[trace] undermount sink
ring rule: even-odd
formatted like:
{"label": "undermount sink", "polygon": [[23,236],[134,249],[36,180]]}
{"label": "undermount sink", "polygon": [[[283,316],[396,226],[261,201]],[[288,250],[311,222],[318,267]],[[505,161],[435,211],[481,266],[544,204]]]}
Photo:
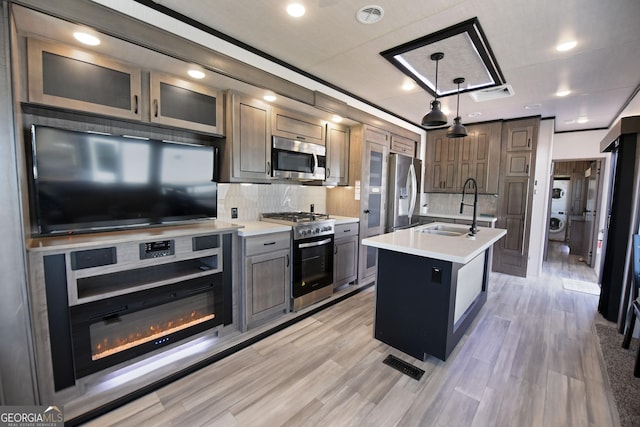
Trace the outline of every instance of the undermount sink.
{"label": "undermount sink", "polygon": [[465,227],[459,227],[440,224],[436,224],[432,225],[427,225],[419,227],[419,231],[423,233],[454,237],[463,235],[468,233],[468,229]]}

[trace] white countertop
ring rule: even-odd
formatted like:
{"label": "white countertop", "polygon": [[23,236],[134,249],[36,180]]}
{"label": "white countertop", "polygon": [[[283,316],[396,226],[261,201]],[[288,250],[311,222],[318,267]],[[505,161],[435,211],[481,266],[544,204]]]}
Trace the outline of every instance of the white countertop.
{"label": "white countertop", "polygon": [[478,227],[478,232],[475,239],[468,238],[466,234],[458,236],[446,236],[424,233],[419,230],[437,225],[456,228],[466,233],[469,227],[461,224],[433,223],[401,230],[361,240],[363,245],[436,259],[458,263],[466,264],[492,245],[506,234],[506,230],[486,227]]}
{"label": "white countertop", "polygon": [[27,241],[27,248],[31,251],[62,250],[73,248],[90,247],[90,246],[122,243],[134,241],[142,241],[151,238],[170,238],[176,236],[198,235],[215,232],[221,232],[237,230],[238,225],[218,220],[204,220],[186,224],[156,227],[140,228],[135,228],[124,230],[94,233],[71,235],[63,235],[47,237],[32,238]]}
{"label": "white countertop", "polygon": [[351,223],[355,223],[359,222],[359,218],[353,217],[349,217],[333,215],[329,215],[329,219],[334,219],[336,225]]}
{"label": "white countertop", "polygon": [[248,237],[266,234],[281,232],[291,232],[291,226],[282,224],[274,223],[263,221],[234,221],[234,224],[239,226],[243,228],[238,229],[238,235],[242,237]]}
{"label": "white countertop", "polygon": [[[473,215],[455,214],[440,213],[430,212],[427,213],[420,213],[420,217],[431,217],[440,218],[457,219],[469,221],[473,220]],[[493,216],[484,216],[478,215],[476,219],[478,222],[495,223],[497,220],[497,218]]]}

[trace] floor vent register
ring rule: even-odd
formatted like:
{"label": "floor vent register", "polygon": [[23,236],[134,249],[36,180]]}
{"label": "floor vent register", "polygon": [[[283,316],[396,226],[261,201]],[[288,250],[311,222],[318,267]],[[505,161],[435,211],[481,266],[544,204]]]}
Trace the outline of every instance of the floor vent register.
{"label": "floor vent register", "polygon": [[388,355],[383,361],[383,363],[391,367],[416,380],[420,380],[425,371],[410,364],[392,355]]}

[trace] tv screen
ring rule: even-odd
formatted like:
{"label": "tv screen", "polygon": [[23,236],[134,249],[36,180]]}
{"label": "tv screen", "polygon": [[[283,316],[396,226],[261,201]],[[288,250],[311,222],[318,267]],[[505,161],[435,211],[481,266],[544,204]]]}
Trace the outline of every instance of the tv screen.
{"label": "tv screen", "polygon": [[37,235],[80,233],[215,218],[217,214],[217,185],[215,178],[216,152],[213,147],[85,132],[72,131],[36,125],[31,126],[32,179],[31,211]]}

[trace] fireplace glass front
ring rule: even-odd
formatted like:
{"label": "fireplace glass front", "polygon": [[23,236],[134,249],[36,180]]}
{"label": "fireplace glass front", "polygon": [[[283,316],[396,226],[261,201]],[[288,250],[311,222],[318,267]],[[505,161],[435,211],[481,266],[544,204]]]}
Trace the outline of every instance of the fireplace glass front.
{"label": "fireplace glass front", "polygon": [[229,303],[225,304],[220,273],[170,285],[71,307],[71,317],[75,371],[78,378],[114,365],[222,324],[228,323],[229,319],[227,314]]}

